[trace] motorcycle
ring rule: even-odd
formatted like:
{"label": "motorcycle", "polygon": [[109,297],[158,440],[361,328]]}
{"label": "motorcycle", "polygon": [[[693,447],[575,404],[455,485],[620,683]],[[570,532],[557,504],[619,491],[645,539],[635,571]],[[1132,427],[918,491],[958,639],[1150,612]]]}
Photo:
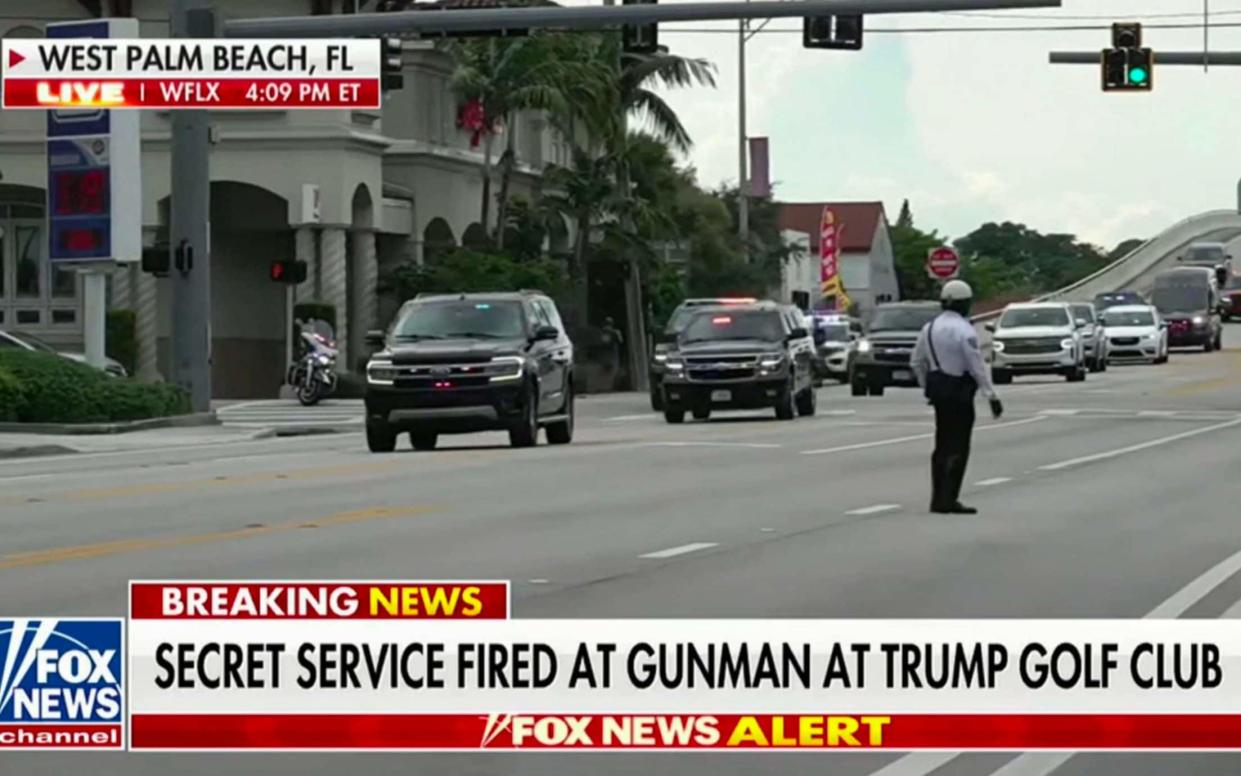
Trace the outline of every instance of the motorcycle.
{"label": "motorcycle", "polygon": [[305,406],[312,406],[333,393],[337,384],[335,365],[338,353],[332,327],[324,321],[313,320],[300,324],[299,338],[302,354],[294,364],[290,365],[286,379],[288,384],[295,388],[299,402]]}

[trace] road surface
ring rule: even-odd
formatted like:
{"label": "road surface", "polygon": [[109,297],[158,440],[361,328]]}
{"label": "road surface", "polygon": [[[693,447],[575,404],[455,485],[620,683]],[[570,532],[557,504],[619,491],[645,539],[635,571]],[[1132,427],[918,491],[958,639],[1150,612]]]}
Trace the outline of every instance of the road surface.
{"label": "road surface", "polygon": [[[980,421],[964,500],[980,508],[978,517],[927,514],[931,417],[915,391],[891,391],[884,398],[853,398],[839,385],[821,389],[818,417],[778,423],[769,414],[727,414],[708,422],[668,426],[636,395],[582,398],[577,439],[571,446],[512,450],[500,434],[447,438],[439,452],[370,455],[357,433],[0,462],[0,615],[123,614],[129,578],[505,578],[513,580],[515,617],[1050,617],[1237,616],[1241,578],[1203,576],[1241,551],[1237,480],[1241,467],[1241,327],[1232,326],[1222,353],[1176,353],[1166,366],[1115,367],[1080,384],[1030,377],[1002,390],[1009,413],[999,422]],[[899,776],[1237,774],[1241,756],[787,755],[738,756],[416,755],[120,755],[8,754],[0,771],[28,776],[88,769],[94,774],[472,774],[811,774]]]}

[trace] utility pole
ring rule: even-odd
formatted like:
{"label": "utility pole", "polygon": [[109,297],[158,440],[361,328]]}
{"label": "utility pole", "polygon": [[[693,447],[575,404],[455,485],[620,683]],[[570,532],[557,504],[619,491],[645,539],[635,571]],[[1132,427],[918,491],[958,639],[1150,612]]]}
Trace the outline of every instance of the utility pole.
{"label": "utility pole", "polygon": [[[172,112],[170,231],[170,245],[173,255],[169,274],[172,288],[172,326],[170,368],[171,381],[188,390],[193,412],[209,412],[211,399],[211,361],[210,224],[209,119],[207,110],[178,110]],[[201,0],[171,0],[170,27],[173,38],[211,38],[217,35],[214,12]]]}
{"label": "utility pole", "polygon": [[747,78],[746,50],[748,26],[747,19],[740,19],[738,39],[738,73],[739,77],[738,96],[738,173],[739,177],[738,202],[738,234],[743,261],[749,262],[749,193],[747,183],[748,179],[747,118],[746,104]]}

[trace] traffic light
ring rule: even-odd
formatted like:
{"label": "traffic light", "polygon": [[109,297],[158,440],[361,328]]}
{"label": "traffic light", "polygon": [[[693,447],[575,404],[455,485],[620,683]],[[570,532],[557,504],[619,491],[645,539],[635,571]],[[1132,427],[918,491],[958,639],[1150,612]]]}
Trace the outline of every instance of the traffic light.
{"label": "traffic light", "polygon": [[269,276],[273,282],[296,285],[305,281],[307,277],[307,263],[303,261],[283,260],[276,260],[271,262]]}
{"label": "traffic light", "polygon": [[860,50],[863,46],[863,15],[805,16],[803,22],[803,48],[847,50]]}
{"label": "traffic light", "polygon": [[[651,54],[658,52],[658,25],[654,23],[636,25],[624,25],[622,32],[622,40],[624,53]],[[622,5],[633,5],[656,4],[658,0],[622,0]]]}
{"label": "traffic light", "polygon": [[143,248],[141,258],[141,271],[160,277],[166,276],[169,272],[171,260],[171,248],[168,242],[163,242],[151,247]]}
{"label": "traffic light", "polygon": [[391,37],[382,37],[381,41],[382,47],[381,53],[382,59],[382,91],[392,91],[402,89],[404,84],[402,51],[403,47],[401,38]]}
{"label": "traffic light", "polygon": [[1150,91],[1153,86],[1153,75],[1154,55],[1151,49],[1142,47],[1142,28],[1140,23],[1115,23],[1112,28],[1112,48],[1103,50],[1101,54],[1102,76],[1102,86],[1104,91]]}

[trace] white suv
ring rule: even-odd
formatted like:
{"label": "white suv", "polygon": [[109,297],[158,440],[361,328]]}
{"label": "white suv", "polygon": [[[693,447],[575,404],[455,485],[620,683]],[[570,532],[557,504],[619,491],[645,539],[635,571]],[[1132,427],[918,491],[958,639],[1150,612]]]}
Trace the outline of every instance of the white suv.
{"label": "white suv", "polygon": [[1084,343],[1069,305],[1064,303],[1024,303],[1010,305],[1005,309],[997,324],[988,324],[987,329],[992,332],[992,378],[996,384],[1007,384],[1017,374],[1062,374],[1070,383],[1086,380],[1087,368]]}

